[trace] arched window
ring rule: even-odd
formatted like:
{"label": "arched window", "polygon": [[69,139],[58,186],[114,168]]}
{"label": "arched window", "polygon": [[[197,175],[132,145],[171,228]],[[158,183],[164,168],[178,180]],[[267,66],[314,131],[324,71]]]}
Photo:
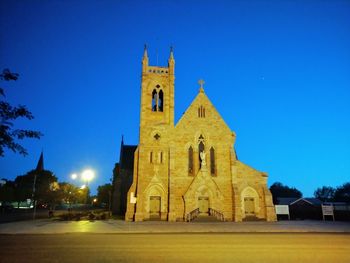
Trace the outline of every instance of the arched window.
{"label": "arched window", "polygon": [[163,91],[161,90],[159,91],[158,102],[158,111],[163,112]]}
{"label": "arched window", "polygon": [[152,111],[157,111],[158,97],[157,91],[154,89],[152,93]]}
{"label": "arched window", "polygon": [[153,163],[153,152],[150,152],[150,163]]}
{"label": "arched window", "polygon": [[193,176],[193,150],[192,146],[190,146],[188,150],[188,171],[189,175]]}
{"label": "arched window", "polygon": [[211,175],[213,175],[214,177],[216,168],[215,165],[215,152],[213,147],[211,147],[210,150],[210,167]]}

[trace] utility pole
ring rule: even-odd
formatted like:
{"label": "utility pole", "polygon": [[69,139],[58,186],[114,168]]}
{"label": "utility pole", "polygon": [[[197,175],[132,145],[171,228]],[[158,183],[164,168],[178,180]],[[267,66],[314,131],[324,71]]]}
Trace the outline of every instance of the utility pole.
{"label": "utility pole", "polygon": [[36,200],[33,198],[35,198],[36,184],[37,175],[36,172],[34,176],[33,187],[32,195],[33,207],[33,220],[35,220],[36,214]]}

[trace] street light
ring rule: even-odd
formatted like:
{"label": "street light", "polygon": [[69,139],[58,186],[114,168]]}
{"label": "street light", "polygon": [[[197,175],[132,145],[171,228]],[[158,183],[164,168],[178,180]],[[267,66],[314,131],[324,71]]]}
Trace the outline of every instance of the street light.
{"label": "street light", "polygon": [[94,178],[95,174],[93,170],[89,169],[87,169],[82,172],[82,176],[83,182],[84,180],[87,184],[88,186],[89,181],[90,181]]}
{"label": "street light", "polygon": [[[89,181],[90,181],[94,178],[95,174],[93,170],[89,169],[87,169],[82,172],[81,177],[84,182],[86,182],[86,187],[88,187]],[[88,188],[86,191],[86,198],[85,203],[87,203],[88,195]]]}

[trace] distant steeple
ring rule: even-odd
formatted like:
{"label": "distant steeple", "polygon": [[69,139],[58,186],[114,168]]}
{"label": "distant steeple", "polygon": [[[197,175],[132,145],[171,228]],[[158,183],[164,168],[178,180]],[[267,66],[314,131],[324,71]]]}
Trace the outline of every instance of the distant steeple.
{"label": "distant steeple", "polygon": [[38,162],[37,164],[36,171],[43,171],[44,169],[44,162],[43,151],[42,151]]}
{"label": "distant steeple", "polygon": [[120,147],[119,163],[120,167],[121,167],[122,158],[123,154],[124,146],[124,136],[122,135]]}

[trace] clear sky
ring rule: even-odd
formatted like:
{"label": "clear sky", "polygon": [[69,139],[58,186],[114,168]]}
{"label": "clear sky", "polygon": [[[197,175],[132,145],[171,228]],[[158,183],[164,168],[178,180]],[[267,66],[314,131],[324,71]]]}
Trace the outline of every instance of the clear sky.
{"label": "clear sky", "polygon": [[166,65],[170,48],[173,44],[176,63],[175,98],[175,120],[179,119],[198,92],[198,79],[204,78],[206,93],[231,129],[237,133],[236,150],[240,160],[269,174],[269,185],[277,181],[296,187],[306,196],[311,196],[316,188],[323,185],[337,186],[350,180],[350,1],[302,1],[202,1],[154,1],[40,0],[0,0],[0,69],[7,68],[20,74],[20,80],[12,83],[0,83],[6,92],[6,99],[13,104],[25,104],[35,116],[34,121],[16,121],[16,127],[36,129],[44,133],[42,140],[26,140],[22,142],[30,154],[26,157],[7,151],[5,157],[0,159],[0,177],[12,179],[36,167],[40,152],[44,150],[45,168],[53,171],[60,181],[69,181],[70,174],[90,167],[96,170],[98,176],[91,184],[93,193],[98,185],[109,182],[115,162],[119,160],[120,141],[123,133],[126,144],[138,144],[141,62],[144,42],[148,44],[150,65]]}

